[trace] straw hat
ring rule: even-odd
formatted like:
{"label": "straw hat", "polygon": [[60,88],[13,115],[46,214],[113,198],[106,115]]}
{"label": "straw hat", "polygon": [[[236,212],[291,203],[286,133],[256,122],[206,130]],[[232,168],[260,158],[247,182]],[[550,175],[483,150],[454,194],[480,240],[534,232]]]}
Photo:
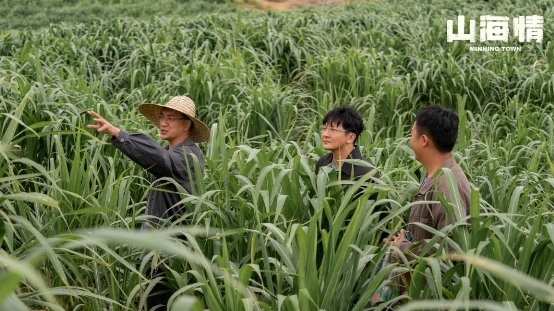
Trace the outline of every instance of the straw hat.
{"label": "straw hat", "polygon": [[169,108],[187,115],[192,121],[194,123],[190,136],[195,142],[199,142],[208,141],[210,134],[210,132],[207,126],[201,121],[195,118],[195,103],[189,98],[185,96],[177,96],[170,99],[166,105],[152,104],[143,104],[139,105],[139,111],[157,127],[160,128],[160,123],[159,116],[163,108]]}

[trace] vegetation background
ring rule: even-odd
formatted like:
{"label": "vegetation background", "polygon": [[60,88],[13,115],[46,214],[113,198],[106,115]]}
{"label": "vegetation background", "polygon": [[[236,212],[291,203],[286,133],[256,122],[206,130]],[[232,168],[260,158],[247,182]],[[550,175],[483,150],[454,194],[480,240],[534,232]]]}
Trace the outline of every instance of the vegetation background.
{"label": "vegetation background", "polygon": [[157,1],[147,0],[21,0],[2,0],[0,4],[0,12],[4,12],[0,16],[0,29],[41,28],[47,27],[51,24],[68,23],[73,24],[91,22],[95,20],[101,20],[119,18],[129,18],[137,20],[148,20],[154,17],[173,17],[190,18],[202,13],[235,12],[240,8],[230,0],[161,0]]}
{"label": "vegetation background", "polygon": [[[204,1],[8,1],[0,3],[0,60],[0,310],[138,310],[145,304],[141,286],[152,287],[141,274],[151,263],[169,272],[171,285],[177,292],[171,302],[174,310],[382,310],[396,303],[403,310],[554,310],[554,227],[553,223],[554,151],[554,122],[552,113],[554,94],[553,15],[551,1],[398,1],[351,2],[340,6],[301,9],[283,12],[244,11],[235,4]],[[199,196],[182,193],[183,201],[191,207],[185,217],[191,227],[168,226],[159,232],[139,233],[150,177],[109,144],[109,139],[86,130],[86,110],[94,109],[123,129],[156,135],[155,129],[137,111],[138,104],[146,102],[163,103],[178,93],[195,99],[199,117],[211,126],[211,141],[200,145],[206,156],[206,177],[199,181],[203,190]],[[455,156],[473,185],[470,231],[461,220],[435,234],[440,245],[439,256],[382,266],[387,249],[377,237],[405,227],[413,193],[421,179],[422,169],[409,147],[409,129],[419,108],[436,102],[455,109],[462,120]],[[351,103],[362,112],[367,126],[359,141],[364,156],[376,166],[383,177],[364,194],[378,193],[378,200],[349,202],[359,183],[343,196],[340,182],[313,173],[314,162],[323,154],[317,129],[325,112],[342,103]],[[544,16],[543,42],[519,42],[511,32],[509,42],[446,42],[446,21],[461,15],[477,20],[486,14],[512,17],[532,15]],[[413,281],[406,295],[375,308],[368,301],[392,273],[411,272]],[[522,46],[520,52],[468,52],[474,46]],[[143,248],[152,249],[150,264],[137,262],[136,257]],[[170,237],[179,231],[188,234],[186,246]],[[391,207],[386,219],[379,221],[383,206]],[[445,242],[457,251],[454,255],[444,253]],[[172,257],[167,263],[159,261],[159,253]],[[444,207],[455,213],[458,202]]]}

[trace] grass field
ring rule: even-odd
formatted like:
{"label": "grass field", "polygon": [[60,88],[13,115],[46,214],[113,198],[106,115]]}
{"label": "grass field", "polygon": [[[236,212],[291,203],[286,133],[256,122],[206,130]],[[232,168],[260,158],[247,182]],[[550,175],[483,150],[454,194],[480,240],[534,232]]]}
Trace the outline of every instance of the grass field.
{"label": "grass field", "polygon": [[0,16],[0,29],[35,29],[48,27],[52,24],[65,23],[69,24],[80,23],[89,23],[95,20],[101,20],[118,18],[148,21],[155,17],[163,18],[170,17],[181,19],[188,19],[195,18],[198,14],[236,12],[238,8],[233,1],[225,0],[160,0],[156,1],[148,0],[42,0],[38,1],[28,0],[5,0],[0,3],[0,12],[4,12]]}
{"label": "grass field", "polygon": [[[37,13],[32,19],[0,19],[5,30],[0,36],[0,238],[0,310],[137,310],[145,303],[138,294],[147,282],[140,274],[146,267],[135,260],[144,247],[150,249],[154,264],[160,252],[173,257],[162,267],[170,273],[171,286],[179,290],[172,301],[174,310],[384,310],[386,306],[371,308],[367,302],[391,271],[410,271],[415,284],[402,299],[402,310],[554,310],[554,214],[554,136],[553,13],[550,1],[403,1],[355,3],[333,8],[312,8],[279,13],[238,11],[231,5],[226,13],[188,16],[186,7],[163,1],[159,6],[174,13],[150,18],[149,8],[127,18],[88,14],[93,6],[112,12],[132,12],[130,7],[149,6],[147,1],[89,1],[63,2],[46,10],[83,10],[86,20],[77,17],[59,25],[50,14]],[[150,177],[109,144],[107,138],[88,131],[86,110],[93,109],[124,129],[157,135],[154,127],[136,111],[141,102],[165,103],[171,96],[183,94],[196,100],[198,117],[211,126],[211,141],[199,145],[206,156],[206,177],[200,181],[202,195],[181,194],[190,207],[184,218],[193,225],[183,228],[170,225],[157,232],[139,233]],[[453,237],[445,240],[457,253],[381,267],[381,261],[387,249],[377,238],[382,232],[394,232],[405,226],[413,194],[421,179],[422,169],[409,147],[409,131],[417,109],[436,102],[455,109],[461,118],[460,133],[454,154],[473,186],[470,231],[457,223],[436,233],[438,238],[453,230]],[[364,156],[377,166],[383,179],[364,195],[378,194],[378,200],[362,204],[349,203],[352,191],[342,197],[339,184],[313,172],[316,160],[323,154],[317,129],[325,112],[342,103],[351,103],[363,113],[366,128],[359,141]],[[474,43],[446,42],[446,20],[462,15],[479,21],[479,15],[544,15],[543,42]],[[520,52],[468,52],[473,45],[521,46]],[[377,212],[385,203],[392,208],[390,215],[380,222]],[[187,233],[188,246],[170,238],[175,232]],[[323,250],[322,265],[316,269],[316,251]],[[343,221],[348,213],[354,215],[346,227]]]}

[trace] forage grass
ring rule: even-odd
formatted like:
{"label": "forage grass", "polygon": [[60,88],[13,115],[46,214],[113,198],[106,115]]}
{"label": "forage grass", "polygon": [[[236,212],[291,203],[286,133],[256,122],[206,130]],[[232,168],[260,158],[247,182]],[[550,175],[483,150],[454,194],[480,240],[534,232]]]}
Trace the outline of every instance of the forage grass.
{"label": "forage grass", "polygon": [[[521,52],[498,54],[469,53],[466,42],[448,43],[444,37],[445,22],[462,13],[474,20],[485,11],[500,15],[543,14],[547,22],[553,15],[546,0],[517,5],[505,0],[498,4],[480,3],[390,1],[277,13],[242,12],[238,14],[204,15],[198,18],[100,19],[80,24],[55,24],[39,30],[14,31],[0,36],[0,240],[0,308],[67,310],[134,310],[145,305],[142,285],[151,290],[154,284],[143,277],[144,270],[152,265],[167,270],[169,285],[176,291],[171,300],[173,310],[383,310],[397,302],[402,310],[460,309],[523,310],[552,310],[552,273],[554,164],[551,69],[550,65],[552,28],[544,26],[544,43],[527,43]],[[199,180],[199,193],[180,193],[188,211],[181,218],[192,224],[188,228],[169,223],[159,232],[139,233],[150,177],[111,146],[109,140],[85,129],[90,120],[84,112],[92,108],[123,129],[157,136],[156,129],[136,111],[141,102],[163,103],[176,94],[190,95],[197,104],[197,116],[211,126],[211,140],[199,145],[205,153],[206,176]],[[438,257],[403,258],[399,264],[382,265],[387,249],[380,240],[381,233],[391,234],[406,226],[414,194],[424,173],[409,146],[409,131],[418,108],[436,102],[455,109],[460,117],[460,134],[453,154],[468,176],[472,188],[469,220],[460,217],[458,200],[444,205],[456,221],[428,241],[439,248]],[[367,188],[361,199],[351,200],[363,182],[337,181],[325,170],[315,175],[315,161],[324,154],[317,129],[328,110],[345,102],[357,107],[367,125],[358,142],[362,153],[376,168],[382,177]],[[369,301],[380,285],[390,282],[389,273],[411,273],[413,282],[405,294],[382,306],[370,309]],[[137,256],[147,248],[152,262],[137,262]],[[185,232],[187,244],[174,240],[172,234]],[[449,177],[449,189],[456,199],[455,182]],[[167,263],[159,261],[160,252],[171,258]],[[377,200],[366,200],[375,193]],[[446,254],[447,247],[457,252]]]}

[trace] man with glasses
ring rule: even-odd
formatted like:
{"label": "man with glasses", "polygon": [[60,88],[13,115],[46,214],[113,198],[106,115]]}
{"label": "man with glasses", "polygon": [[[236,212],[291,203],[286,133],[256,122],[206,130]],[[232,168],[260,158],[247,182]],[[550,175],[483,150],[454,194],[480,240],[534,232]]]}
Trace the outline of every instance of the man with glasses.
{"label": "man with glasses", "polygon": [[[362,155],[359,148],[356,143],[364,128],[363,120],[359,113],[352,107],[345,106],[333,109],[327,113],[323,119],[320,129],[323,148],[330,152],[319,159],[316,164],[315,171],[317,175],[322,167],[331,167],[329,174],[335,174],[337,180],[352,181],[358,180],[363,176],[367,174],[371,174],[367,182],[371,182],[376,178],[380,177],[377,171]],[[386,215],[384,211],[389,208],[385,206],[377,207],[374,212],[380,212],[379,220],[382,220]],[[330,227],[329,222],[333,220],[323,217],[321,228],[328,230]],[[356,165],[342,160],[360,160],[368,163],[366,165]],[[355,200],[362,195],[365,187],[363,185],[354,196],[352,200]],[[353,212],[350,212],[345,219],[345,224],[349,223]],[[378,194],[374,193],[369,198],[369,200],[376,200]],[[318,252],[318,260],[322,256],[321,249]],[[343,186],[345,193],[349,186]]]}
{"label": "man with glasses", "polygon": [[[173,179],[190,194],[198,195],[197,178],[195,164],[203,176],[204,172],[204,159],[202,153],[196,144],[208,140],[210,133],[208,127],[195,117],[195,104],[191,99],[185,96],[178,96],[172,98],[165,106],[156,104],[143,104],[139,106],[139,111],[159,129],[160,139],[168,141],[168,147],[163,147],[155,140],[144,134],[131,134],[114,126],[97,113],[92,111],[87,112],[97,124],[87,125],[88,128],[112,136],[111,143],[130,159],[145,169],[153,175],[152,189],[148,193],[145,213],[149,218],[149,223],[143,223],[141,230],[147,230],[151,227],[159,227],[165,222],[173,222],[181,217],[184,213],[184,206],[180,204],[181,198],[176,186],[166,178]],[[168,300],[172,294],[170,288],[160,281],[155,285],[147,299],[147,310],[158,306],[158,310],[165,310]],[[159,276],[164,276],[162,271],[154,269],[152,278]],[[144,252],[139,259],[143,259],[147,252]]]}
{"label": "man with glasses", "polygon": [[361,154],[360,150],[356,143],[364,128],[363,120],[359,113],[352,107],[339,107],[328,112],[323,119],[322,126],[320,127],[322,144],[324,149],[330,152],[319,159],[316,164],[315,170],[317,175],[321,167],[330,166],[337,173],[341,180],[356,180],[368,173],[373,172],[375,178],[380,178],[374,167],[369,164],[367,166],[355,165],[342,161],[346,159],[354,159],[368,162]]}

